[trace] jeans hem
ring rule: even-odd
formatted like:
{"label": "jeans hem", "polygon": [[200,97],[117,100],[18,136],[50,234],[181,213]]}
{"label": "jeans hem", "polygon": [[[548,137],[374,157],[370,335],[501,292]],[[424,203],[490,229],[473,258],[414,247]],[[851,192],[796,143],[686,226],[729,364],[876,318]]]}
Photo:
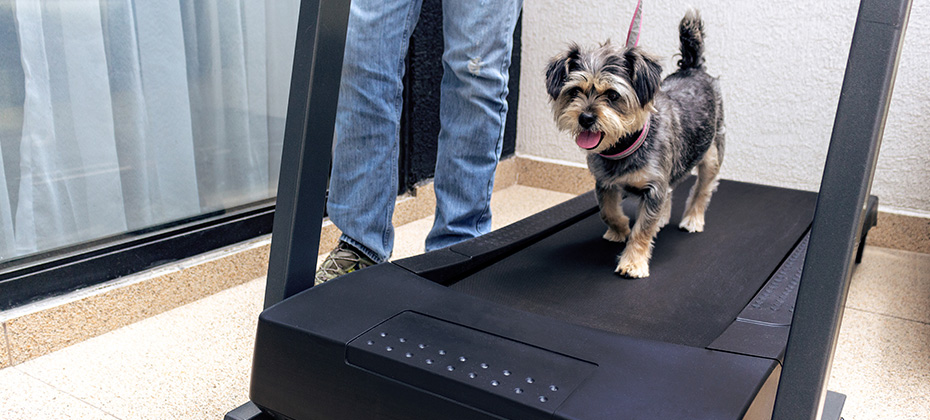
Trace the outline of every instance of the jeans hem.
{"label": "jeans hem", "polygon": [[380,264],[385,262],[389,260],[390,256],[382,258],[368,248],[357,241],[349,237],[344,234],[342,234],[339,240],[347,243],[351,245],[360,251],[366,256],[374,261],[375,263]]}

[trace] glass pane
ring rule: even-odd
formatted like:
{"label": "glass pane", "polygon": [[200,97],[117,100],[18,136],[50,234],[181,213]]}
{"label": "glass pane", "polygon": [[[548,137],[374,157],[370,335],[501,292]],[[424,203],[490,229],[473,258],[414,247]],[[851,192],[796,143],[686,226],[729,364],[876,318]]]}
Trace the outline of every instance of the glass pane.
{"label": "glass pane", "polygon": [[0,0],[0,241],[0,261],[180,220],[273,197],[276,191],[299,4],[299,0],[256,1],[252,0],[92,0],[74,1]]}

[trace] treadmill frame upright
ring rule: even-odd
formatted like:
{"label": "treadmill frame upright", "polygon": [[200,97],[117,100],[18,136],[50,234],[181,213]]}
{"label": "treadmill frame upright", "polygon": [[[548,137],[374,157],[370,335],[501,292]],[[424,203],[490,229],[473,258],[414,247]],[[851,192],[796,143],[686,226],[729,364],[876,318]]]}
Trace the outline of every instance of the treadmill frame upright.
{"label": "treadmill frame upright", "polygon": [[[852,261],[860,236],[859,231],[880,145],[911,0],[862,0],[860,6],[823,179],[789,341],[774,414],[775,419],[819,418],[849,283]],[[350,0],[302,0],[300,10],[282,161],[265,299],[265,308],[311,287],[325,200],[337,102]]]}
{"label": "treadmill frame upright", "polygon": [[350,0],[302,0],[300,6],[280,172],[264,304],[266,309],[276,303],[313,286],[316,256],[318,252],[334,135],[336,111],[349,13]]}
{"label": "treadmill frame upright", "polygon": [[912,0],[862,0],[860,5],[851,45],[810,237],[810,242],[803,270],[773,415],[775,420],[820,419],[823,413],[826,390],[845,306],[853,265],[880,147]]}

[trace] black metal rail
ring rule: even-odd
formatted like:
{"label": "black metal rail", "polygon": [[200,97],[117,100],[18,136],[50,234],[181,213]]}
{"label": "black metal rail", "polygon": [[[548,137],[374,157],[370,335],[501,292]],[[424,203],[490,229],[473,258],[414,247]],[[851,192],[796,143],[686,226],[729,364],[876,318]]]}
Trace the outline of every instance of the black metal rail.
{"label": "black metal rail", "polygon": [[895,78],[897,66],[912,0],[862,0],[854,31],[812,228],[809,248],[805,262],[773,415],[776,420],[821,419],[826,391],[847,295],[853,262],[857,251],[865,205],[869,195]]}

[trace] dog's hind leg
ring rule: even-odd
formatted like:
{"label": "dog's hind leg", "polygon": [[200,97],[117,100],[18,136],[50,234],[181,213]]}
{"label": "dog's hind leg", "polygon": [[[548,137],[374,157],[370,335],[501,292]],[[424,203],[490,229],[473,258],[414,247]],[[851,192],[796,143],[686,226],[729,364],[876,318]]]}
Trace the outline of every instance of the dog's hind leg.
{"label": "dog's hind leg", "polygon": [[602,220],[607,224],[608,228],[602,238],[614,242],[625,242],[630,233],[629,219],[624,213],[621,205],[622,199],[622,192],[614,188],[605,188],[598,185],[596,188],[596,194]]}
{"label": "dog's hind leg", "polygon": [[720,167],[720,160],[718,154],[718,148],[715,140],[697,166],[698,170],[698,174],[697,179],[690,192],[687,200],[683,217],[679,227],[689,232],[702,232],[705,224],[705,212],[709,204],[711,196],[717,187]]}

